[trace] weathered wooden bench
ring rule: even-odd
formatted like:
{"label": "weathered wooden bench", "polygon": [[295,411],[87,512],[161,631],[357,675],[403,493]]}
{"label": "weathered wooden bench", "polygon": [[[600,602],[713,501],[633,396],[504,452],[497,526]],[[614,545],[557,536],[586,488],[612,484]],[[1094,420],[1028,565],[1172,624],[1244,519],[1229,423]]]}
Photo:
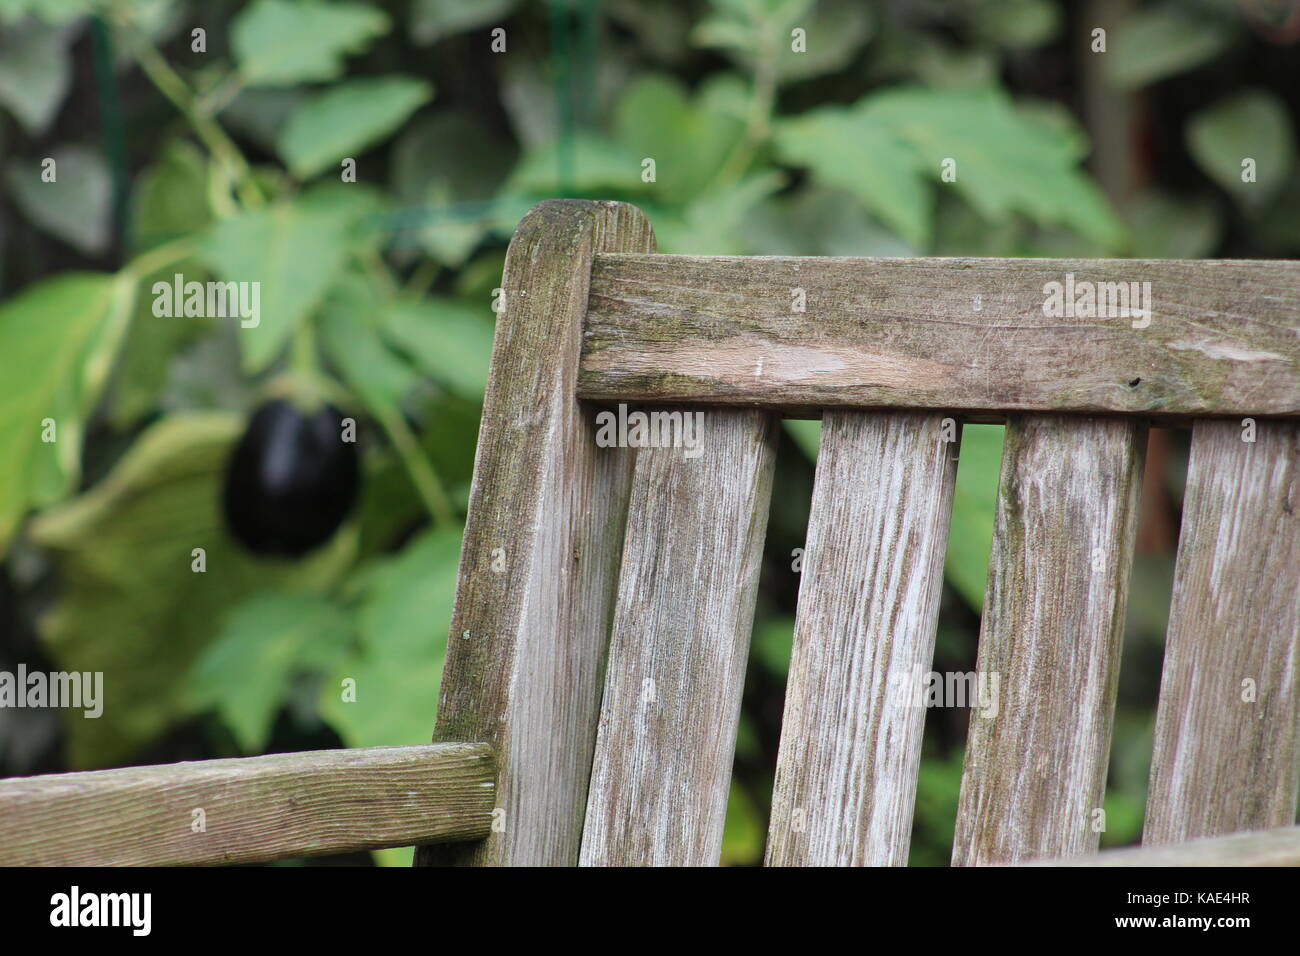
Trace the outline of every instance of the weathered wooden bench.
{"label": "weathered wooden bench", "polygon": [[[1300,263],[1275,261],[714,258],[656,255],[650,224],[627,204],[552,200],[529,212],[510,245],[433,746],[265,757],[0,782],[0,862],[228,862],[420,842],[417,863],[710,865],[718,862],[781,416],[823,418],[767,852],[769,865],[906,863],[925,715],[899,678],[930,670],[962,420],[1008,426],[977,669],[1001,679],[997,716],[972,714],[952,861],[969,865],[1065,858],[1077,863],[1300,863],[1296,807],[1300,776]],[[1192,445],[1157,721],[1143,849],[1097,853],[1147,422],[1189,423]],[[698,446],[608,447],[596,438],[617,406],[704,413]],[[190,832],[194,806],[207,807],[207,833]]]}

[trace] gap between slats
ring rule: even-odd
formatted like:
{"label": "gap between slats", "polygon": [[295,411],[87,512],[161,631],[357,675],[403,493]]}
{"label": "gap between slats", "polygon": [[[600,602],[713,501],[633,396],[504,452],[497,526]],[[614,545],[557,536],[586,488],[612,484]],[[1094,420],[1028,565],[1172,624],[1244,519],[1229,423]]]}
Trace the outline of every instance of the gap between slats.
{"label": "gap between slats", "polygon": [[960,435],[956,421],[934,413],[874,413],[827,411],[823,423],[784,714],[766,862],[770,865],[903,865],[907,863],[925,713],[921,695],[923,676],[932,664]]}
{"label": "gap between slats", "polygon": [[717,865],[719,859],[774,466],[777,421],[764,412],[705,409],[699,457],[685,458],[684,448],[641,448],[634,472],[619,587],[580,860],[583,865]]}

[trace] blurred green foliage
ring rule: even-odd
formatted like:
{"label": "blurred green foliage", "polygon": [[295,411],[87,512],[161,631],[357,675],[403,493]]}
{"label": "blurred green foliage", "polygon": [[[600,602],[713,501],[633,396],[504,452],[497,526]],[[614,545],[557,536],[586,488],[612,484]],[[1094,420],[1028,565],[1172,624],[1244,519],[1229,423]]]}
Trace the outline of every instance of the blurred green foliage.
{"label": "blurred green foliage", "polygon": [[[0,0],[0,94],[5,197],[19,219],[2,255],[8,298],[0,308],[0,554],[21,604],[10,623],[31,625],[59,668],[108,671],[109,702],[101,721],[66,718],[67,765],[91,768],[161,753],[180,728],[204,727],[208,753],[251,753],[330,737],[349,746],[422,743],[432,727],[493,325],[492,299],[510,229],[533,200],[556,194],[631,200],[648,212],[664,253],[839,255],[1295,255],[1300,242],[1294,136],[1295,94],[1265,72],[1237,81],[1274,26],[1227,3],[1173,0],[1133,7],[1094,66],[1076,53],[1092,24],[1057,0],[971,0],[874,5],[844,0],[612,0],[606,3],[257,1],[211,3]],[[355,516],[326,548],[303,563],[253,559],[228,540],[216,510],[221,468],[244,414],[265,395],[307,388],[361,419],[366,492]],[[790,421],[773,515],[723,859],[741,865],[761,858],[798,576],[788,555],[800,543],[819,425]],[[936,668],[972,669],[1000,460],[1001,428],[968,425],[962,443]],[[1122,689],[1105,841],[1130,842],[1140,830],[1152,702],[1169,587],[1167,554],[1139,559],[1128,640],[1140,670]],[[1091,150],[1075,91],[1090,70],[1113,90],[1170,90],[1178,124],[1161,134],[1156,172],[1117,210],[1083,165]],[[931,714],[920,781],[913,863],[945,863],[960,776],[964,714]],[[262,282],[262,323],[154,317],[150,288],[173,276]],[[87,126],[113,141],[111,90],[119,90],[130,169],[121,170]],[[109,38],[114,59],[91,69],[88,30]],[[1217,93],[1178,100],[1183,76]],[[126,215],[115,215],[115,185],[130,175]],[[1258,182],[1241,183],[1240,156],[1258,160]],[[506,51],[492,53],[490,28],[505,26]],[[58,441],[41,441],[44,418],[57,421]],[[57,182],[40,179],[45,156],[56,160]],[[192,570],[193,548],[205,549],[206,571]],[[345,679],[356,681],[355,703],[340,696]]]}

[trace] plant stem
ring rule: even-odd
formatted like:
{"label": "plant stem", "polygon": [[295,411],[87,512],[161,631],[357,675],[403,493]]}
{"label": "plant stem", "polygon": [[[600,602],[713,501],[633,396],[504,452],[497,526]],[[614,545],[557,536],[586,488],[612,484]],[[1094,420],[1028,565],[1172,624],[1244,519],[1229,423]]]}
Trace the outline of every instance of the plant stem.
{"label": "plant stem", "polygon": [[446,527],[455,523],[455,513],[446,489],[431,463],[427,460],[414,435],[407,425],[400,411],[393,409],[376,409],[376,414],[380,424],[387,434],[403,463],[425,506],[437,527]]}
{"label": "plant stem", "polygon": [[250,208],[260,208],[265,201],[252,178],[249,165],[238,148],[214,119],[196,107],[196,98],[189,86],[145,36],[135,29],[129,28],[131,52],[139,66],[164,96],[182,113],[209,150],[227,169],[242,202]]}
{"label": "plant stem", "polygon": [[195,108],[202,115],[213,118],[243,92],[244,78],[237,72],[231,72],[209,90],[198,96],[195,102]]}
{"label": "plant stem", "polygon": [[708,191],[726,187],[738,180],[750,162],[758,148],[769,136],[771,119],[774,108],[777,83],[777,65],[779,55],[775,38],[764,29],[754,70],[753,86],[746,127],[741,139],[736,145],[709,185]]}
{"label": "plant stem", "polygon": [[439,274],[441,267],[437,261],[431,258],[426,260],[414,270],[403,289],[402,296],[417,300],[426,294]]}
{"label": "plant stem", "polygon": [[396,296],[399,291],[396,283],[382,255],[376,250],[367,245],[364,249],[357,251],[356,256],[358,261],[372,278],[380,284],[386,296]]}
{"label": "plant stem", "polygon": [[189,257],[197,251],[199,244],[197,238],[185,237],[162,245],[140,255],[123,267],[120,273],[131,277],[132,281],[139,281],[162,268]]}

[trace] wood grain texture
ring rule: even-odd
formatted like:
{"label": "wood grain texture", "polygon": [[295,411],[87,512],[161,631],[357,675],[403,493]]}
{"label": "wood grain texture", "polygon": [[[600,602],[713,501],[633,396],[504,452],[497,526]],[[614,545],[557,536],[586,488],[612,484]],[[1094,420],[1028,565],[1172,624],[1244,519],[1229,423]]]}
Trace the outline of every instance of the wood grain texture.
{"label": "wood grain texture", "polygon": [[[491,748],[485,744],[446,743],[433,745],[308,752],[0,780],[0,865],[164,865],[245,863],[414,844],[438,840],[476,840],[489,833],[495,801],[495,772]],[[205,832],[193,832],[196,808],[204,811]]]}
{"label": "wood grain texture", "polygon": [[1155,744],[1143,842],[1156,845],[1294,823],[1300,776],[1300,422],[1258,422],[1254,443],[1245,442],[1240,421],[1198,421],[1194,427],[1156,727]]}
{"label": "wood grain texture", "polygon": [[938,414],[828,411],[823,422],[784,715],[766,860],[768,865],[907,865],[925,712],[921,684],[932,663],[958,449],[958,425]]}
{"label": "wood grain texture", "polygon": [[[1300,262],[1001,259],[887,259],[606,255],[595,258],[579,388],[580,396],[597,400],[725,403],[802,410],[826,407],[883,407],[966,411],[996,421],[1005,411],[1124,412],[1155,416],[1300,414]],[[1046,283],[1063,282],[1069,273],[1080,283],[1149,282],[1153,315],[1147,328],[1133,328],[1144,319],[1045,316]],[[806,312],[792,312],[793,289],[805,290]]]}
{"label": "wood grain texture", "polygon": [[1175,845],[1107,850],[1096,854],[1062,860],[1035,861],[1021,865],[1034,866],[1106,867],[1300,867],[1300,827],[1292,826],[1267,831],[1249,832],[1193,840]]}
{"label": "wood grain texture", "polygon": [[1130,420],[1017,415],[1007,427],[977,670],[999,684],[999,704],[994,718],[972,712],[953,853],[953,865],[974,865],[1080,854],[1097,849],[1094,812],[1102,807],[1140,489],[1145,429]]}
{"label": "wood grain texture", "polygon": [[755,410],[705,410],[701,455],[689,460],[680,448],[641,449],[636,464],[597,747],[592,771],[581,859],[583,865],[716,865],[719,861],[745,666],[750,639],[775,456],[776,420]]}
{"label": "wood grain texture", "polygon": [[[596,447],[593,411],[580,406],[575,394],[581,335],[592,255],[609,250],[653,251],[651,227],[637,209],[626,204],[559,200],[538,204],[521,222],[508,249],[503,280],[507,305],[498,322],[472,484],[458,588],[434,739],[473,739],[494,742],[501,766],[499,797],[504,827],[476,846],[434,847],[417,852],[418,864],[572,865],[577,861],[596,727],[634,450]],[[504,571],[491,569],[496,555],[502,557]]]}

